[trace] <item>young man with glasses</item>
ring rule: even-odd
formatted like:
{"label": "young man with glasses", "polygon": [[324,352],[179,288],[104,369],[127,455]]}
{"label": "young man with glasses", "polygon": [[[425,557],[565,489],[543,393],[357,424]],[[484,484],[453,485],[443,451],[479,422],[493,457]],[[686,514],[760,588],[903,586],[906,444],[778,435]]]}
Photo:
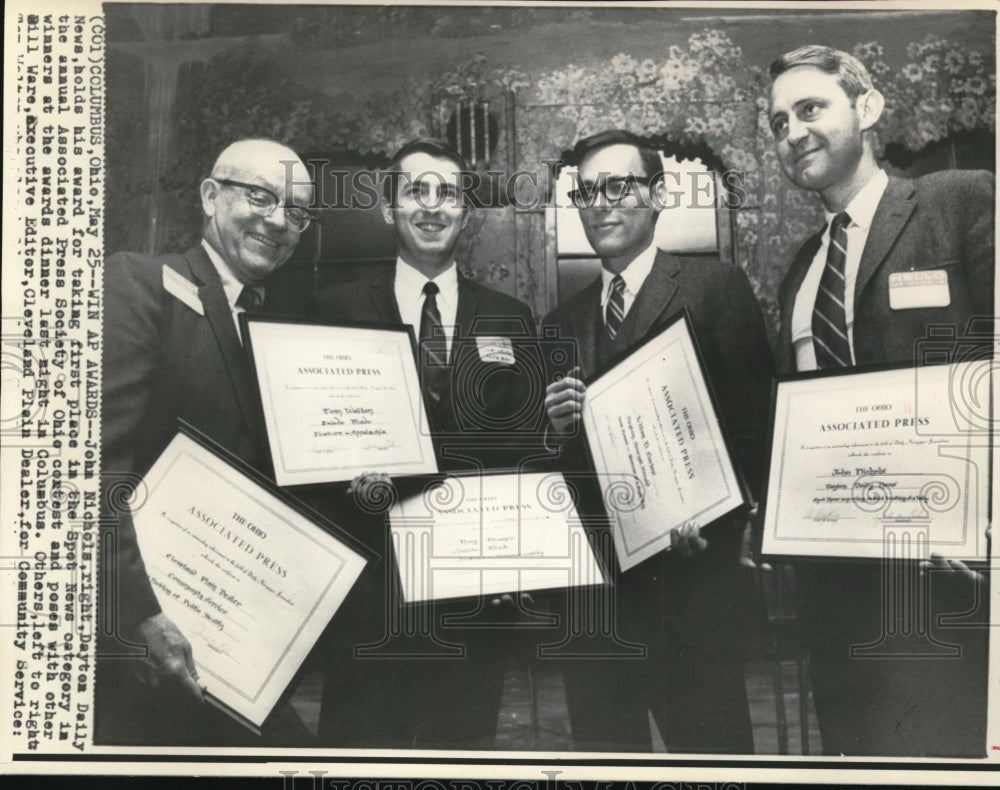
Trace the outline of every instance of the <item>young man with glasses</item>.
{"label": "young man with glasses", "polygon": [[[760,454],[766,430],[773,361],[760,310],[742,270],[710,259],[676,256],[655,248],[654,229],[665,204],[661,157],[636,135],[612,129],[579,141],[570,162],[578,166],[578,187],[570,196],[579,211],[585,234],[603,264],[600,278],[556,308],[543,322],[543,331],[576,341],[577,368],[550,371],[545,403],[549,422],[548,444],[559,444],[559,466],[565,471],[583,471],[586,454],[580,434],[581,411],[586,395],[585,378],[626,354],[686,309],[739,464],[756,494],[758,489]],[[753,745],[743,672],[743,645],[752,591],[752,571],[739,562],[744,528],[742,519],[728,518],[700,527],[693,525],[672,532],[672,548],[615,577],[611,615],[618,638],[644,648],[642,657],[584,655],[562,661],[573,738],[576,749],[646,751],[652,748],[647,711],[651,711],[669,752],[752,752]],[[577,608],[594,605],[591,596]]]}
{"label": "young man with glasses", "polygon": [[[256,413],[252,372],[238,333],[238,313],[262,309],[268,276],[289,259],[310,221],[313,192],[305,166],[292,150],[273,141],[254,139],[235,142],[223,151],[199,189],[205,218],[202,242],[184,254],[147,255],[123,252],[108,257],[104,271],[102,463],[105,501],[117,476],[130,483],[143,475],[176,433],[181,418],[250,464],[264,464],[263,428]],[[139,553],[129,511],[115,510],[108,502],[104,512],[116,521],[114,549],[102,556],[101,633],[98,667],[95,741],[118,743],[183,744],[253,742],[238,725],[230,723],[203,700],[188,640],[161,611]],[[138,645],[145,651],[145,658],[122,659]]]}
{"label": "young man with glasses", "polygon": [[[430,429],[443,471],[462,472],[518,467],[524,456],[540,453],[536,435],[541,423],[541,363],[535,357],[534,322],[527,304],[479,284],[460,272],[455,255],[471,211],[461,193],[470,169],[459,152],[446,142],[425,138],[408,142],[393,157],[387,169],[380,211],[395,233],[397,256],[393,269],[357,281],[324,289],[315,295],[318,312],[328,320],[412,325],[418,342],[417,361]],[[398,579],[383,512],[369,518],[367,540],[384,560],[369,567],[331,630],[319,735],[323,745],[392,748],[493,748],[496,735],[504,674],[510,655],[517,613],[510,599],[474,599],[434,604],[402,604],[396,591]],[[353,648],[387,638],[389,625],[408,617],[424,625],[404,656],[390,653],[407,646],[404,639],[389,640],[381,654],[358,655]],[[382,476],[375,473],[358,477],[351,486],[360,493]],[[450,649],[433,649],[440,642],[450,643]],[[342,630],[349,621],[353,631]]]}

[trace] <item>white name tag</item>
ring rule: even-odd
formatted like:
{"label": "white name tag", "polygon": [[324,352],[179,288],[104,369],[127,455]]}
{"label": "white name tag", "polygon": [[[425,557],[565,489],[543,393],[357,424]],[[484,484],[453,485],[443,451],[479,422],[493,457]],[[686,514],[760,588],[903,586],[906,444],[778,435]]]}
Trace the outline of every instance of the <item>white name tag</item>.
{"label": "white name tag", "polygon": [[204,315],[204,308],[200,299],[197,286],[165,264],[162,268],[164,289],[200,315]]}
{"label": "white name tag", "polygon": [[892,273],[888,278],[890,307],[895,310],[935,307],[944,307],[950,305],[950,293],[947,272],[942,269]]}
{"label": "white name tag", "polygon": [[510,365],[514,364],[515,360],[511,339],[506,337],[498,336],[477,336],[476,340],[480,358],[482,362]]}

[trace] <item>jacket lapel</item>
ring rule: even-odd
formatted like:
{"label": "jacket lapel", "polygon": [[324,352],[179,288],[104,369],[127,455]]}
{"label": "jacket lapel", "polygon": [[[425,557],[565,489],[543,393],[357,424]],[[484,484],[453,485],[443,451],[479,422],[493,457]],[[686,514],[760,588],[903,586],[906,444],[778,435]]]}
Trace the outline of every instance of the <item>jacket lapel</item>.
{"label": "jacket lapel", "polygon": [[238,337],[231,310],[218,274],[204,249],[199,245],[184,255],[193,279],[199,286],[199,296],[205,311],[205,316],[211,328],[231,381],[241,410],[248,425],[255,426],[255,409],[251,395],[253,383],[249,364],[243,347]]}
{"label": "jacket lapel", "polygon": [[885,259],[915,208],[914,191],[911,183],[906,180],[890,177],[888,185],[873,217],[867,241],[860,261],[854,296],[855,311],[857,311],[861,296],[868,282]]}
{"label": "jacket lapel", "polygon": [[781,285],[779,292],[779,337],[776,355],[779,371],[792,373],[795,369],[795,360],[791,337],[791,323],[796,297],[804,279],[820,247],[825,229],[825,224],[823,229],[807,240],[799,250]]}
{"label": "jacket lapel", "polygon": [[600,303],[602,287],[602,281],[599,276],[596,281],[587,286],[580,303],[583,307],[574,311],[570,315],[571,327],[570,336],[576,343],[577,362],[582,370],[581,378],[587,378],[598,369],[597,354],[597,340],[596,333],[599,327],[603,327],[603,321],[600,312]]}
{"label": "jacket lapel", "polygon": [[791,302],[788,306],[789,318],[794,299],[822,243],[822,237],[825,230],[825,224],[822,230],[807,240],[805,244],[801,247],[787,274],[783,286],[785,292],[791,296]]}
{"label": "jacket lapel", "polygon": [[380,323],[393,324],[403,323],[396,300],[394,290],[394,268],[393,275],[379,277],[371,281],[369,296],[372,310]]}
{"label": "jacket lapel", "polygon": [[456,337],[470,337],[479,312],[479,296],[466,277],[458,273],[458,301],[456,315]]}
{"label": "jacket lapel", "polygon": [[672,299],[678,288],[675,277],[680,268],[677,259],[666,252],[658,251],[652,267],[623,323],[619,339],[623,347],[630,347],[646,338],[669,308]]}

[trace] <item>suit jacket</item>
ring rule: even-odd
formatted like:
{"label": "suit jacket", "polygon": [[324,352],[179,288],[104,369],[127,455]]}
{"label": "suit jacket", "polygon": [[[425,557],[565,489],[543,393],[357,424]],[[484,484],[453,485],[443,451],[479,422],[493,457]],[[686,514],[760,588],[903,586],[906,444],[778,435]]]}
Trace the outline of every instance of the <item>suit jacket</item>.
{"label": "suit jacket", "polygon": [[[576,358],[586,377],[661,329],[687,308],[722,420],[733,442],[736,458],[755,496],[758,490],[770,400],[770,386],[774,365],[761,312],[745,275],[737,267],[710,260],[676,256],[660,251],[615,340],[616,351],[607,350],[600,306],[602,283],[600,278],[555,309],[543,322],[543,332],[575,340]],[[624,575],[664,575],[669,600],[666,616],[694,643],[732,648],[732,630],[719,625],[740,619],[733,607],[746,602],[737,564],[743,525],[733,518],[713,526],[707,552],[693,560],[668,559],[663,552]],[[585,453],[579,440],[573,440],[562,447],[562,468],[578,468]],[[570,358],[562,370],[549,368],[549,382],[556,373],[565,373],[575,362]]]}
{"label": "suit jacket", "polygon": [[[860,264],[854,297],[853,335],[856,364],[913,363],[917,341],[927,336],[927,327],[935,324],[953,326],[960,338],[971,316],[993,317],[994,263],[994,176],[986,171],[942,171],[911,180],[890,176],[888,185],[874,216]],[[897,271],[946,270],[951,300],[948,306],[893,310],[889,302],[889,276]],[[781,372],[795,371],[795,358],[791,340],[791,322],[796,294],[821,243],[822,230],[801,246],[779,290],[780,326],[777,355]]]}
{"label": "suit jacket", "polygon": [[[455,332],[449,359],[450,383],[446,395],[437,404],[427,403],[428,416],[444,469],[451,471],[472,470],[480,464],[485,468],[516,467],[524,456],[537,451],[542,421],[541,368],[534,339],[534,322],[529,307],[516,299],[487,288],[460,274]],[[320,317],[335,321],[398,324],[402,322],[394,292],[394,277],[390,272],[367,280],[336,285],[317,292],[314,305]],[[514,365],[483,358],[477,338],[508,337],[514,356]]]}
{"label": "suit jacket", "polygon": [[[796,579],[803,596],[802,624],[811,653],[811,674],[825,753],[837,754],[982,756],[985,724],[987,629],[940,627],[937,615],[975,609],[970,590],[946,578],[934,579],[927,616],[930,634],[941,643],[961,643],[961,660],[901,659],[869,661],[850,659],[850,646],[875,643],[884,634],[884,583],[880,567],[840,562],[821,562],[799,567]],[[993,317],[994,273],[993,175],[985,172],[943,170],[911,181],[892,177],[876,211],[860,264],[854,299],[853,338],[857,365],[921,363],[917,350],[931,325],[946,325],[961,339],[972,316]],[[950,305],[893,310],[889,302],[889,276],[896,272],[940,269],[947,273]],[[781,326],[777,356],[784,372],[796,370],[790,327],[795,297],[820,244],[821,233],[810,238],[799,251],[779,290]],[[956,344],[946,340],[926,345],[953,351]],[[987,616],[981,606],[976,616]],[[991,335],[984,335],[986,349]]]}
{"label": "suit jacket", "polygon": [[[401,603],[393,592],[398,574],[384,516],[357,512],[348,522],[382,558],[368,566],[329,630],[323,700],[319,724],[320,742],[341,746],[411,747],[414,741],[430,748],[481,748],[495,737],[505,667],[517,634],[490,619],[509,620],[513,612],[505,607],[487,607],[461,600],[414,607],[400,614]],[[523,456],[538,453],[542,413],[541,368],[535,350],[533,318],[527,305],[459,276],[456,323],[449,363],[450,384],[438,404],[425,403],[442,468],[450,472],[519,466]],[[319,291],[314,298],[316,313],[331,321],[401,324],[392,270],[369,279],[338,285]],[[399,620],[416,622],[418,618],[432,629],[434,638],[462,646],[464,660],[429,660],[419,653],[427,644],[411,644],[386,629]],[[477,338],[509,338],[514,364],[482,358]],[[407,648],[393,661],[358,660],[354,646],[376,644],[386,652]],[[473,623],[445,624],[443,614],[477,615]],[[422,480],[396,480],[403,498]]]}
{"label": "suit jacket", "polygon": [[[255,409],[253,375],[241,344],[218,273],[200,244],[186,253],[155,256],[127,253],[113,254],[104,265],[102,448],[102,470],[108,491],[114,479],[124,475],[131,482],[143,476],[175,433],[181,417],[247,462],[259,462],[263,455],[263,430]],[[160,611],[139,554],[129,512],[118,512],[117,565],[120,588],[119,615],[124,626],[131,626]],[[167,267],[195,285],[203,315],[163,287],[163,270]]]}

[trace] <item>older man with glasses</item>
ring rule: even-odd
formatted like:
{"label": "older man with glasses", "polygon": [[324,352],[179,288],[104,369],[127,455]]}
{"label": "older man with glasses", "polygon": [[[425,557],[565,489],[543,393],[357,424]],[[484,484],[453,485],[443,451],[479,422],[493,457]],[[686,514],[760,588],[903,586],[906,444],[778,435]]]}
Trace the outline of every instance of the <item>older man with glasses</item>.
{"label": "older man with glasses", "polygon": [[205,219],[201,243],[184,254],[146,255],[122,252],[107,259],[104,271],[102,448],[103,520],[113,527],[103,541],[95,738],[98,742],[163,744],[240,743],[248,736],[204,703],[188,640],[161,611],[140,556],[128,507],[113,507],[123,481],[127,490],[145,473],[176,433],[181,418],[250,464],[261,464],[264,455],[263,434],[254,402],[252,373],[238,331],[238,313],[262,309],[267,277],[289,259],[310,221],[313,192],[305,167],[295,152],[273,141],[255,139],[235,142],[223,151],[199,189]]}

